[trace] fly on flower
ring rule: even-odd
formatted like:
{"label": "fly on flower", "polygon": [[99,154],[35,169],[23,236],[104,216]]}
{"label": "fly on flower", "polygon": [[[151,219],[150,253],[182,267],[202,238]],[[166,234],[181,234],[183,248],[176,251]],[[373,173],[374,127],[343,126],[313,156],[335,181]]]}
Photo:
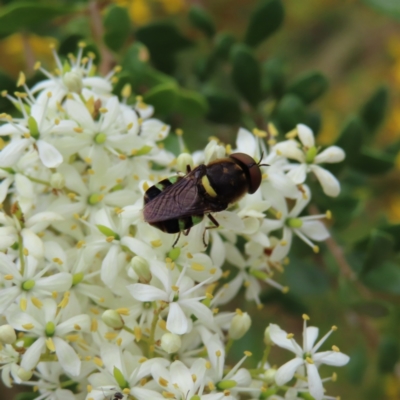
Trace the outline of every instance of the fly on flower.
{"label": "fly on flower", "polygon": [[[215,160],[207,165],[202,164],[192,170],[187,165],[187,174],[183,176],[174,176],[161,181],[147,190],[144,197],[145,206],[143,212],[144,220],[153,226],[167,233],[180,233],[173,246],[177,243],[181,232],[187,235],[192,227],[202,221],[205,214],[213,224],[205,229],[215,228],[220,226],[211,213],[225,210],[231,204],[236,202],[247,193],[251,194],[255,193],[261,184],[262,176],[260,167],[267,165],[258,163],[249,155],[242,153],[235,153],[225,158]],[[203,241],[206,246],[203,234]]]}

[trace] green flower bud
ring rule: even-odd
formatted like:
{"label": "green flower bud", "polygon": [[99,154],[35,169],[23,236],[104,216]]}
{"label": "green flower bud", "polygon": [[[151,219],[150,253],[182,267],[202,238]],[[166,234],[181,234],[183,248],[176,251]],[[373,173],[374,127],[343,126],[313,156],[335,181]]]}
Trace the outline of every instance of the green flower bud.
{"label": "green flower bud", "polygon": [[286,225],[291,228],[301,228],[303,224],[303,221],[299,218],[288,218],[286,221]]}
{"label": "green flower bud", "polygon": [[74,286],[80,283],[84,278],[84,274],[81,272],[79,273],[77,273],[73,275],[72,286]]}
{"label": "green flower bud", "polygon": [[102,317],[101,317],[103,322],[108,326],[115,329],[122,329],[124,325],[124,322],[122,318],[119,313],[118,313],[114,310],[107,310],[103,312]]}
{"label": "green flower bud", "polygon": [[306,153],[306,163],[310,164],[313,163],[316,156],[318,152],[317,148],[314,146],[310,148],[309,148]]}
{"label": "green flower bud", "polygon": [[138,256],[134,256],[131,261],[131,265],[133,269],[139,278],[140,283],[148,283],[152,280],[152,276],[148,262],[142,257]]}
{"label": "green flower bud", "polygon": [[45,328],[45,332],[47,336],[48,337],[52,337],[54,335],[56,326],[55,325],[52,321],[48,321]]}
{"label": "green flower bud", "polygon": [[180,336],[172,333],[165,333],[161,338],[161,348],[169,354],[175,353],[180,349],[181,345],[181,340]]}
{"label": "green flower bud", "polygon": [[100,133],[96,135],[94,139],[95,143],[99,144],[103,144],[106,140],[107,139],[107,135],[104,133]]}
{"label": "green flower bud", "polygon": [[251,325],[251,319],[248,313],[237,312],[237,314],[233,317],[229,330],[229,337],[234,340],[237,340],[243,337],[250,327]]}
{"label": "green flower bud", "polygon": [[30,116],[28,119],[28,126],[30,133],[30,134],[33,138],[38,139],[40,135],[40,133],[38,129],[38,125],[34,117]]}
{"label": "green flower bud", "polygon": [[12,344],[16,341],[17,337],[15,331],[12,327],[12,326],[5,324],[7,325],[4,325],[0,326],[0,342],[4,344]]}
{"label": "green flower bud", "polygon": [[172,248],[168,253],[168,257],[171,258],[172,261],[175,261],[180,255],[181,250],[180,249],[179,247],[174,247],[176,248]]}
{"label": "green flower bud", "polygon": [[76,71],[69,71],[71,72],[66,72],[63,77],[63,82],[67,88],[69,90],[68,91],[80,94],[82,90],[83,86],[82,77],[80,73]]}
{"label": "green flower bud", "polygon": [[35,281],[33,280],[29,280],[25,281],[22,285],[22,288],[23,290],[28,291],[32,289],[35,285]]}
{"label": "green flower bud", "polygon": [[52,188],[57,189],[63,189],[65,186],[65,177],[60,173],[53,173],[50,178],[50,184]]}
{"label": "green flower bud", "polygon": [[17,372],[17,376],[23,381],[29,381],[32,377],[33,374],[32,371],[28,371],[21,367],[18,367]]}
{"label": "green flower bud", "polygon": [[115,240],[120,240],[120,236],[110,228],[106,226],[102,225],[98,224],[100,225],[96,225],[100,232],[107,237],[114,237]]}
{"label": "green flower bud", "polygon": [[271,384],[271,385],[275,383],[275,377],[277,370],[274,368],[268,368],[264,373],[264,378],[267,384]]}
{"label": "green flower bud", "polygon": [[219,390],[224,390],[231,389],[237,386],[237,382],[233,380],[224,380],[222,381],[221,381],[216,385]]}

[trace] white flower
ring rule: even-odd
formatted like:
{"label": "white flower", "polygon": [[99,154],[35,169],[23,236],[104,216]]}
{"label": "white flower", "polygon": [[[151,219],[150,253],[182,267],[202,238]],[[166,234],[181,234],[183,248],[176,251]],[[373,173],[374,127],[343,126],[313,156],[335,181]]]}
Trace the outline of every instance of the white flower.
{"label": "white flower", "polygon": [[67,343],[66,338],[67,334],[71,332],[88,332],[90,327],[90,320],[89,316],[85,314],[77,315],[62,322],[62,312],[57,312],[57,304],[51,299],[46,299],[35,306],[29,306],[29,313],[18,312],[9,312],[7,316],[9,324],[18,330],[31,333],[37,338],[35,342],[31,344],[22,357],[21,365],[24,369],[29,370],[35,368],[39,361],[42,353],[47,349],[51,352],[55,352],[59,362],[63,369],[68,373],[74,376],[79,375],[81,364],[80,358],[73,347]]}
{"label": "white flower", "polygon": [[283,233],[280,242],[276,245],[272,251],[271,258],[272,261],[280,261],[284,259],[290,250],[293,234],[296,235],[308,245],[317,253],[320,249],[311,240],[322,241],[329,237],[329,233],[324,225],[318,219],[330,217],[329,213],[320,215],[316,215],[304,217],[299,217],[300,214],[311,200],[311,194],[308,187],[303,186],[303,192],[299,192],[296,202],[292,209],[288,210],[286,201],[282,198],[274,206],[278,209],[277,220],[266,219],[264,227],[269,233],[278,229],[283,229]]}
{"label": "white flower", "polygon": [[307,327],[308,316],[303,316],[304,321],[303,336],[303,347],[300,347],[293,338],[293,335],[288,334],[277,325],[271,323],[269,327],[271,340],[277,345],[293,352],[296,357],[279,368],[275,376],[275,381],[279,386],[283,385],[292,379],[299,367],[305,366],[307,372],[308,386],[310,394],[317,400],[323,399],[324,395],[324,388],[317,368],[322,364],[337,366],[342,366],[347,364],[349,360],[348,356],[340,352],[336,346],[332,346],[332,351],[316,352],[336,328],[334,327],[321,339],[315,344],[318,334],[318,328],[314,327]]}
{"label": "white flower", "polygon": [[68,273],[61,272],[52,274],[48,276],[43,276],[49,268],[43,268],[34,257],[28,255],[25,259],[25,265],[23,269],[23,273],[20,272],[21,267],[13,262],[6,254],[0,252],[0,272],[3,276],[6,282],[6,287],[0,290],[0,312],[5,312],[12,303],[19,299],[21,309],[26,310],[28,300],[34,301],[57,292],[63,292],[69,289],[72,283],[72,276]]}
{"label": "white flower", "polygon": [[146,285],[138,283],[128,286],[132,296],[136,299],[143,302],[154,301],[163,301],[169,304],[168,314],[166,327],[171,333],[182,334],[189,332],[192,326],[190,315],[193,314],[205,324],[209,325],[212,321],[212,311],[201,302],[207,296],[201,295],[196,297],[192,296],[207,282],[213,280],[213,276],[199,284],[195,285],[192,279],[184,275],[186,268],[177,276],[171,273],[170,269],[166,267],[164,263],[153,261],[151,267],[153,278],[152,283],[155,277],[162,284],[163,289],[156,287],[151,284]]}
{"label": "white flower", "polygon": [[302,124],[298,124],[296,129],[300,141],[303,146],[301,150],[297,141],[293,139],[281,142],[275,145],[273,149],[276,153],[285,157],[299,161],[301,164],[290,164],[285,168],[289,171],[288,175],[297,185],[305,182],[307,172],[313,172],[322,186],[324,193],[335,198],[340,192],[340,183],[331,172],[324,169],[316,164],[327,163],[335,163],[343,161],[345,157],[344,151],[337,146],[331,146],[318,154],[318,150],[315,144],[314,135],[310,128]]}

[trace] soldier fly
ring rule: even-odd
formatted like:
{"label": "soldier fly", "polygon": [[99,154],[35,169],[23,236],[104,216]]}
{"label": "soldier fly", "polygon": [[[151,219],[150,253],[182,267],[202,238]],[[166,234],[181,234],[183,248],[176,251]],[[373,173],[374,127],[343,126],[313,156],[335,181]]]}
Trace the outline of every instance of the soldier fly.
{"label": "soldier fly", "polygon": [[[187,165],[187,174],[183,176],[173,176],[163,180],[152,186],[144,194],[144,220],[153,226],[167,233],[179,233],[173,247],[177,242],[181,233],[187,235],[192,227],[202,221],[205,214],[214,225],[205,229],[217,228],[219,224],[211,213],[223,211],[231,204],[236,202],[247,193],[252,194],[259,188],[262,178],[260,167],[267,165],[258,163],[249,155],[242,153],[234,153],[225,158],[218,159],[206,165],[202,164],[192,170]],[[204,238],[205,232],[202,240],[207,247]]]}

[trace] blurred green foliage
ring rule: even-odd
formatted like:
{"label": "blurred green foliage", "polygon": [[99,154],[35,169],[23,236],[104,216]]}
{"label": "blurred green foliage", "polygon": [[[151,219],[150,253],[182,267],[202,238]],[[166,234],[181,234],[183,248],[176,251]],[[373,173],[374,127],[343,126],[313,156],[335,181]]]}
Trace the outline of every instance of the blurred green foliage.
{"label": "blurred green foliage", "polygon": [[[31,68],[30,83],[39,79],[33,70],[31,34],[38,36],[46,47],[50,36],[58,41],[60,55],[74,53],[78,42],[84,40],[88,45],[86,50],[96,53],[98,67],[104,74],[118,63],[122,66],[114,92],[119,96],[126,83],[132,87],[131,104],[138,95],[155,107],[156,116],[170,124],[173,129],[182,128],[190,151],[204,146],[209,136],[214,135],[232,144],[239,126],[267,130],[268,123],[274,123],[281,138],[299,123],[309,124],[317,135],[326,124],[324,118],[323,97],[328,90],[338,90],[315,64],[303,69],[311,44],[328,43],[332,31],[338,35],[350,6],[342,11],[328,4],[326,14],[311,15],[309,37],[296,38],[296,28],[293,18],[285,22],[285,14],[307,7],[277,0],[238,2],[238,12],[243,9],[247,11],[238,30],[230,30],[219,9],[218,3],[182,7],[177,15],[172,17],[160,12],[156,3],[151,18],[144,14],[132,23],[133,10],[127,2],[95,1],[10,1],[3,2],[0,8],[0,36],[4,42],[19,35],[24,44],[26,67]],[[342,328],[341,349],[353,357],[336,388],[344,399],[400,399],[400,384],[397,388],[398,397],[391,397],[385,378],[398,375],[400,326],[399,298],[400,288],[400,221],[391,222],[385,197],[387,188],[400,196],[400,191],[396,161],[400,147],[400,132],[390,141],[382,144],[380,137],[394,94],[389,82],[382,73],[378,83],[363,80],[364,94],[345,111],[338,110],[340,123],[329,129],[338,133],[328,140],[343,148],[348,156],[343,163],[328,167],[340,178],[342,190],[338,199],[327,198],[312,179],[308,182],[313,188],[315,207],[321,210],[329,209],[333,212],[332,237],[316,256],[303,243],[295,242],[292,258],[282,278],[292,289],[287,296],[267,288],[263,296],[264,309],[255,320],[260,330],[242,348],[256,350],[261,341],[262,330],[272,317],[288,321],[304,312],[310,313],[314,324],[326,328],[335,323]],[[400,3],[396,0],[363,0],[352,9],[357,17],[360,10],[377,18],[372,9],[385,13],[391,18],[400,19]],[[15,76],[4,58],[0,73],[0,88],[15,91]],[[274,47],[274,39],[280,46],[284,33],[296,43],[286,54]],[[358,61],[358,71],[365,67],[353,53],[341,76]],[[0,97],[1,112],[11,112],[10,104]],[[297,60],[297,67],[290,67],[293,58]]]}

